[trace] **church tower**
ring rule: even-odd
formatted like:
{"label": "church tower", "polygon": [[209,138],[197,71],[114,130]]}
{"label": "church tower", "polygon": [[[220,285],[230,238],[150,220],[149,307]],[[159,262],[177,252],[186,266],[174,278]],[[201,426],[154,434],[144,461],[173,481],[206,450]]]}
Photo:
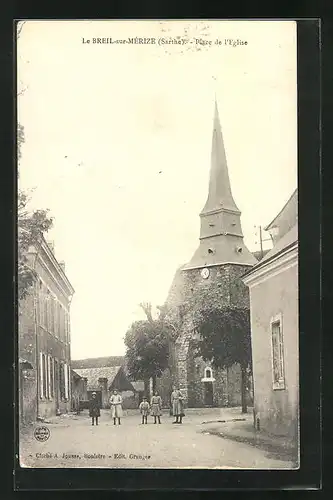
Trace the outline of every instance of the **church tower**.
{"label": "church tower", "polygon": [[183,269],[187,269],[228,264],[247,265],[251,266],[255,264],[256,260],[244,244],[240,218],[241,213],[234,200],[231,189],[224,145],[219,116],[216,100],[215,105],[211,158],[211,165],[208,197],[205,205],[200,215],[201,221],[200,244],[192,259]]}
{"label": "church tower", "polygon": [[177,270],[166,303],[167,307],[170,312],[170,321],[177,325],[179,335],[177,339],[173,355],[173,378],[184,394],[189,407],[240,405],[241,400],[240,367],[236,366],[228,370],[215,370],[210,364],[195,356],[193,348],[195,313],[211,305],[215,307],[249,308],[249,292],[240,277],[257,262],[244,243],[239,211],[232,194],[224,145],[217,105],[215,101],[211,157],[211,164],[208,197],[200,216],[201,222],[199,245],[192,258],[188,263]]}

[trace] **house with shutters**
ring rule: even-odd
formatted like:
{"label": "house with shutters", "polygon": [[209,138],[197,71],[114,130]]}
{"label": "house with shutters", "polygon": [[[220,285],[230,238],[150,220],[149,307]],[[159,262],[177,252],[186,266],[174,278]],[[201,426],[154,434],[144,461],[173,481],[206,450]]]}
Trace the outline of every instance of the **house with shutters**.
{"label": "house with shutters", "polygon": [[255,424],[258,430],[263,429],[274,435],[283,436],[294,444],[296,452],[298,447],[299,420],[299,325],[298,292],[298,194],[296,190],[279,213],[267,227],[273,239],[273,248],[262,258],[260,262],[245,274],[242,279],[249,289],[250,297],[251,330],[253,365],[254,403]]}
{"label": "house with shutters", "polygon": [[43,237],[38,246],[29,248],[27,255],[29,266],[35,270],[37,277],[28,294],[19,304],[18,325],[19,377],[19,398],[20,420],[22,424],[32,422],[39,418],[46,418],[50,416],[67,412],[71,410],[70,339],[70,305],[74,293],[74,289],[66,275],[64,262],[59,262],[55,256],[53,243],[48,243]]}

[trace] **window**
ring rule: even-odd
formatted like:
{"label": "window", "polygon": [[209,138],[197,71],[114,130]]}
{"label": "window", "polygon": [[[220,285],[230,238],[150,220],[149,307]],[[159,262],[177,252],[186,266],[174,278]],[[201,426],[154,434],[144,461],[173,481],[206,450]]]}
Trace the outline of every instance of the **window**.
{"label": "window", "polygon": [[271,323],[272,349],[272,359],[273,381],[273,389],[285,389],[284,359],[284,348],[283,343],[282,324],[281,317],[272,319],[274,320]]}
{"label": "window", "polygon": [[48,385],[47,360],[45,355],[41,351],[40,354],[40,397],[43,398],[47,398],[48,396]]}
{"label": "window", "polygon": [[210,368],[206,368],[205,371],[205,378],[212,378],[212,373]]}
{"label": "window", "polygon": [[64,339],[66,343],[69,343],[70,335],[70,327],[69,318],[69,314],[66,310],[64,313]]}
{"label": "window", "polygon": [[39,283],[40,285],[38,294],[39,310],[39,324],[42,326],[44,326],[44,315],[45,317],[44,309],[43,290],[43,286],[41,280]]}
{"label": "window", "polygon": [[53,296],[50,296],[50,330],[49,328],[50,333],[55,334],[55,301]]}
{"label": "window", "polygon": [[65,389],[65,399],[68,400],[69,398],[69,368],[67,364],[65,362],[64,367],[64,371]]}
{"label": "window", "polygon": [[46,331],[50,331],[50,317],[51,319],[50,310],[50,302],[51,298],[49,290],[46,290],[45,296],[44,300],[45,300],[44,304],[45,318],[45,328],[48,330]]}
{"label": "window", "polygon": [[62,307],[60,303],[58,301],[57,304],[57,326],[56,335],[59,339],[61,333],[62,321]]}
{"label": "window", "polygon": [[49,399],[53,398],[54,396],[54,367],[53,358],[50,356],[48,356],[48,395]]}
{"label": "window", "polygon": [[64,400],[65,398],[65,376],[64,363],[60,363],[59,376],[59,384],[60,396],[61,400]]}
{"label": "window", "polygon": [[41,351],[40,353],[39,367],[40,377],[40,397],[43,398],[44,391],[44,387],[43,368],[43,355]]}

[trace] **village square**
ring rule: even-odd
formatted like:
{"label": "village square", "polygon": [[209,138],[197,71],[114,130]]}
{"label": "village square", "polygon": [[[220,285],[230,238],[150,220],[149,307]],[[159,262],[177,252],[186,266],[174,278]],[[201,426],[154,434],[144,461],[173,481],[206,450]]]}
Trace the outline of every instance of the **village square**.
{"label": "village square", "polygon": [[[112,351],[99,358],[71,359],[70,304],[75,291],[66,272],[65,263],[56,259],[53,244],[40,233],[38,241],[29,239],[29,221],[19,221],[20,254],[19,377],[20,463],[28,467],[144,467],[259,468],[266,469],[298,467],[298,386],[297,191],[293,192],[273,221],[268,221],[265,229],[272,241],[269,249],[251,252],[244,243],[240,212],[232,195],[218,106],[215,102],[212,130],[211,166],[207,200],[200,215],[200,231],[197,249],[191,259],[176,271],[164,304],[154,316],[150,302],[141,304],[147,319],[131,324],[125,336],[126,355],[114,357]],[[42,229],[48,230],[47,219]]]}

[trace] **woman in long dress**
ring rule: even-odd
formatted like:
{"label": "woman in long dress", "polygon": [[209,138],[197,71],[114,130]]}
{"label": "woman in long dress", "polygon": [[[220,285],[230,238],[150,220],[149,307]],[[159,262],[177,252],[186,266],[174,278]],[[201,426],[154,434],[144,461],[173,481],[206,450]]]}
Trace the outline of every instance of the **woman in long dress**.
{"label": "woman in long dress", "polygon": [[156,424],[158,418],[158,423],[161,424],[161,422],[160,418],[162,414],[162,400],[157,391],[155,391],[154,394],[151,399],[151,416],[154,416],[154,424]]}
{"label": "woman in long dress", "polygon": [[184,415],[185,417],[184,410],[184,398],[180,390],[175,386],[174,385],[173,391],[171,395],[171,403],[173,416],[175,416],[175,420],[172,424],[182,424],[182,419]]}
{"label": "woman in long dress", "polygon": [[113,393],[110,398],[111,416],[112,417],[114,421],[114,425],[116,425],[116,419],[118,419],[118,423],[120,426],[121,422],[120,420],[122,416],[122,397],[118,392],[117,390],[114,390]]}

